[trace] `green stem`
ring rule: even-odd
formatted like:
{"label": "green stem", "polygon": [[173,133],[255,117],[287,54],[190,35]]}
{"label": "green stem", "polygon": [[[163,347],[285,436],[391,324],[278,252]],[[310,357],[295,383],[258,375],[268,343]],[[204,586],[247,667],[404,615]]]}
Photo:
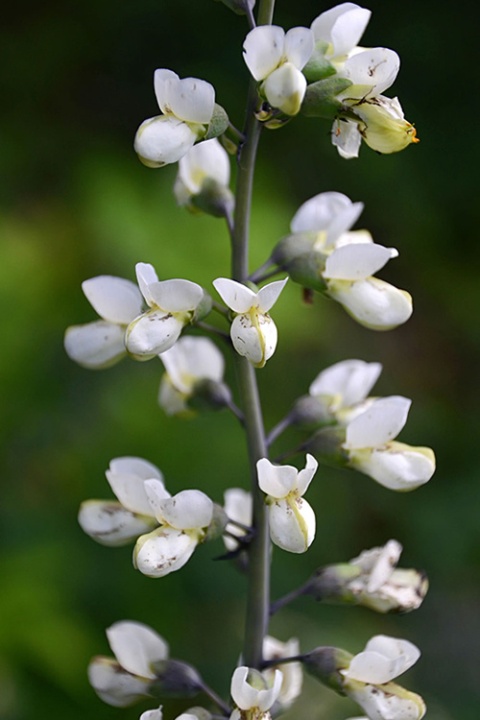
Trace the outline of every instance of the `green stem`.
{"label": "green stem", "polygon": [[[256,464],[259,459],[267,456],[264,426],[256,377],[254,367],[244,358],[236,355],[236,368],[245,421],[253,502],[253,522],[254,536],[249,546],[249,577],[243,657],[245,663],[251,667],[260,668],[263,660],[263,641],[268,629],[270,584],[270,543],[267,511],[263,494],[258,486]],[[232,277],[239,282],[246,282],[249,274],[249,228],[256,156],[262,127],[255,116],[258,101],[257,82],[251,78],[248,94],[246,122],[244,130],[244,141],[240,146],[238,157],[238,168],[234,222],[232,237]],[[271,24],[275,0],[260,0],[258,12],[258,24]]]}

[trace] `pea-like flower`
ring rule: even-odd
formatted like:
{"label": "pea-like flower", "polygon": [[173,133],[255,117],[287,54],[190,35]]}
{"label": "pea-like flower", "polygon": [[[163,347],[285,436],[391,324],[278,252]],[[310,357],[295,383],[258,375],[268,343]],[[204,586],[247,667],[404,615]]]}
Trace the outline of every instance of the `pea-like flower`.
{"label": "pea-like flower", "polygon": [[179,339],[174,346],[164,352],[159,356],[165,367],[166,371],[161,380],[159,395],[159,403],[167,415],[185,415],[192,412],[188,405],[188,401],[199,393],[203,393],[212,404],[216,403],[219,408],[228,389],[222,381],[224,369],[224,359],[222,354],[215,344],[207,338],[188,336]]}
{"label": "pea-like flower", "polygon": [[271,716],[269,711],[277,699],[281,691],[282,679],[282,674],[281,670],[275,670],[273,679],[270,683],[265,676],[257,670],[244,666],[240,666],[234,670],[231,682],[231,695],[236,707],[231,715],[229,720],[270,720]]}
{"label": "pea-like flower", "polygon": [[155,664],[167,660],[169,651],[168,646],[164,639],[149,627],[140,623],[131,621],[122,621],[114,624],[107,631],[107,637],[115,658],[100,656],[93,658],[88,669],[88,675],[90,683],[101,699],[108,704],[117,707],[125,707],[145,697],[150,696],[152,687],[156,679]]}
{"label": "pea-like flower", "polygon": [[426,707],[421,697],[404,689],[392,681],[411,667],[419,658],[420,652],[416,646],[405,640],[380,635],[372,638],[367,644],[364,651],[353,657],[348,668],[340,671],[344,677],[343,688],[344,692],[361,706],[371,720],[419,720],[425,715]]}
{"label": "pea-like flower", "polygon": [[144,263],[137,263],[136,268],[137,280],[143,296],[150,309],[132,320],[128,326],[126,333],[126,346],[129,353],[138,358],[148,359],[171,348],[178,339],[185,325],[190,324],[199,314],[203,305],[208,302],[203,289],[196,283],[181,279],[173,279],[160,282],[152,265]]}
{"label": "pea-like flower", "polygon": [[278,337],[277,329],[268,312],[277,300],[288,279],[273,282],[266,285],[257,292],[236,281],[225,278],[219,278],[212,282],[217,291],[229,308],[236,313],[230,329],[230,335],[234,348],[240,355],[245,356],[256,368],[262,368],[275,351]]}
{"label": "pea-like flower", "polygon": [[174,193],[178,204],[194,212],[204,211],[215,216],[224,217],[232,212],[234,205],[233,195],[228,186],[230,179],[230,159],[228,154],[216,137],[193,146],[179,161],[178,172],[174,186]]}
{"label": "pea-like flower", "polygon": [[198,544],[205,539],[207,530],[214,518],[214,506],[209,497],[199,490],[185,490],[168,499],[164,497],[163,489],[156,480],[148,480],[144,485],[151,507],[160,526],[152,532],[138,538],[134,551],[134,566],[144,574],[150,577],[162,577],[183,567],[190,558]]}
{"label": "pea-like flower", "polygon": [[137,286],[127,279],[113,276],[98,276],[82,282],[83,292],[101,319],[87,324],[72,326],[67,329],[64,341],[66,352],[70,358],[81,365],[90,369],[100,369],[109,367],[123,358],[127,353],[125,345],[125,332],[130,322],[143,311],[143,298]]}
{"label": "pea-like flower", "polygon": [[370,391],[376,382],[382,370],[382,364],[375,362],[368,362],[353,359],[338,362],[322,371],[309,386],[309,395],[321,405],[325,414],[337,419],[342,416],[342,412],[357,405],[366,399]]}
{"label": "pea-like flower", "polygon": [[312,455],[307,454],[305,469],[298,471],[295,467],[287,465],[282,466],[274,465],[266,458],[260,459],[257,463],[257,468],[259,487],[267,496],[266,501],[268,505],[269,513],[270,534],[272,542],[284,550],[295,553],[304,553],[314,540],[316,524],[314,511],[303,497],[319,465]]}
{"label": "pea-like flower", "polygon": [[291,235],[279,242],[272,255],[272,260],[288,271],[293,280],[324,293],[343,305],[347,312],[362,325],[375,330],[387,330],[404,323],[412,314],[412,300],[410,294],[372,276],[390,260],[398,255],[397,250],[374,243],[370,233],[364,230],[350,231],[363,209],[363,203],[354,203],[345,195],[335,192],[328,192],[317,195],[303,203],[291,221]]}
{"label": "pea-like flower", "polygon": [[435,455],[429,447],[413,447],[393,440],[405,425],[412,400],[399,396],[388,396],[374,401],[366,411],[354,417],[346,426],[346,439],[343,447],[347,452],[350,466],[371,477],[383,486],[393,490],[404,491],[412,490],[427,482],[435,472]]}
{"label": "pea-like flower", "polygon": [[159,107],[163,114],[145,120],[137,130],[134,147],[141,161],[147,166],[156,168],[180,160],[196,142],[205,136],[207,127],[212,118],[215,102],[215,92],[213,86],[206,81],[195,78],[180,79],[176,73],[167,69],[157,69],[154,74],[154,90]]}
{"label": "pea-like flower", "polygon": [[269,25],[263,25],[255,28],[248,33],[244,43],[244,59],[247,66],[255,80],[262,82],[260,90],[271,106],[290,116],[296,115],[300,109],[307,85],[306,79],[301,71],[309,59],[313,50],[314,44],[313,32],[309,29],[302,27],[293,28],[286,33],[281,27]]}
{"label": "pea-like flower", "polygon": [[158,524],[144,488],[144,480],[152,479],[156,481],[158,490],[166,498],[170,497],[164,486],[162,474],[158,468],[145,460],[135,457],[121,457],[112,460],[105,475],[118,501],[106,500],[89,500],[82,503],[78,517],[79,523],[85,533],[101,544],[109,546],[119,546],[127,544],[154,528]]}

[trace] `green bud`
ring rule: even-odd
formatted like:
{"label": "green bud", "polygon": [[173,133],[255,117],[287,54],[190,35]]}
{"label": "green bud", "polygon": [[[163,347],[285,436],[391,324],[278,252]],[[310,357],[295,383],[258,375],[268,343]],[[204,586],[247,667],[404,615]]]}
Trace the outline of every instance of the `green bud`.
{"label": "green bud", "polygon": [[223,218],[232,212],[234,207],[234,197],[229,188],[210,178],[206,178],[202,184],[200,192],[190,198],[190,204],[193,210],[197,209],[215,217],[219,217]]}
{"label": "green bud", "polygon": [[348,563],[343,563],[319,568],[306,584],[304,588],[303,594],[312,596],[316,601],[331,602],[343,602],[356,604],[357,600],[354,594],[347,587],[348,582],[360,576],[362,572],[358,566],[351,565]]}
{"label": "green bud", "polygon": [[210,295],[203,288],[203,297],[202,299],[196,308],[191,322],[195,322],[201,320],[209,314],[212,308],[212,299]]}
{"label": "green bud", "polygon": [[153,664],[152,668],[157,678],[152,683],[150,690],[155,696],[190,697],[195,695],[202,691],[203,687],[203,682],[201,677],[194,667],[184,662],[176,660],[163,660]]}
{"label": "green bud", "polygon": [[313,52],[308,62],[305,66],[302,71],[308,82],[311,83],[330,77],[336,73],[336,69],[325,57],[325,53],[328,47],[328,43],[320,40],[316,44]]}
{"label": "green bud", "polygon": [[344,683],[344,677],[340,671],[348,668],[353,657],[353,655],[344,650],[338,648],[325,646],[327,647],[320,647],[302,656],[302,663],[308,673],[324,684],[340,694],[345,695],[343,687]]}
{"label": "green bud", "polygon": [[344,468],[348,466],[348,454],[342,447],[345,440],[346,431],[344,427],[340,426],[322,428],[312,435],[302,446],[302,450],[313,454],[321,463],[335,467]]}
{"label": "green bud", "polygon": [[341,93],[352,84],[349,80],[334,75],[308,85],[302,105],[302,110],[303,114],[309,117],[319,117],[331,120],[335,119],[343,108],[342,103],[338,100],[336,96]]}
{"label": "green bud", "polygon": [[229,124],[229,118],[224,108],[220,104],[215,103],[212,117],[208,125],[206,133],[202,139],[207,140],[223,135]]}
{"label": "green bud", "polygon": [[323,401],[321,397],[315,397],[308,394],[297,399],[290,414],[293,424],[305,426],[306,425],[318,426],[320,424],[330,424],[334,420],[327,404]]}

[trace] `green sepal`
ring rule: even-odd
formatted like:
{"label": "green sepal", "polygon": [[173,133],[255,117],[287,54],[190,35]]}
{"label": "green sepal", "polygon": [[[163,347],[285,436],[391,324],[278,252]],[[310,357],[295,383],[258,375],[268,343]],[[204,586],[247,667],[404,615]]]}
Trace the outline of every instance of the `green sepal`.
{"label": "green sepal", "polygon": [[159,661],[153,664],[153,671],[156,676],[150,687],[150,693],[155,697],[191,697],[197,695],[203,688],[203,682],[201,677],[194,667],[182,661],[171,659]]}
{"label": "green sepal", "polygon": [[234,198],[232,193],[229,188],[208,177],[203,182],[199,193],[191,197],[189,203],[191,207],[192,211],[201,211],[212,216],[223,218],[232,212],[234,207]]}
{"label": "green sepal", "polygon": [[336,96],[344,91],[352,84],[350,80],[335,75],[313,83],[308,85],[306,91],[301,110],[303,114],[309,117],[319,117],[332,120],[339,114],[343,107],[342,103],[338,100]]}
{"label": "green sepal", "polygon": [[315,243],[318,237],[318,232],[306,232],[294,233],[283,238],[277,243],[271,255],[271,260],[279,266],[285,269],[292,260],[298,256],[312,252]]}
{"label": "green sepal", "polygon": [[339,426],[327,426],[319,430],[315,433],[303,444],[301,449],[313,454],[320,463],[334,467],[343,468],[348,467],[348,454],[342,447],[345,441],[346,432],[345,427]]}
{"label": "green sepal", "polygon": [[342,649],[328,646],[318,648],[309,653],[305,654],[302,659],[302,663],[308,673],[320,681],[325,685],[340,694],[345,696],[344,683],[344,677],[340,671],[349,667],[350,663],[353,658],[352,654]]}
{"label": "green sepal", "polygon": [[192,323],[201,320],[209,314],[212,308],[213,301],[211,297],[203,287],[203,298],[195,309],[192,319]]}
{"label": "green sepal", "polygon": [[326,291],[327,285],[321,274],[325,267],[325,255],[314,251],[313,252],[299,256],[291,261],[286,268],[292,281],[306,288],[322,293]]}
{"label": "green sepal", "polygon": [[224,108],[220,104],[215,103],[212,117],[208,125],[206,133],[202,140],[207,140],[221,136],[226,130],[229,124],[229,118]]}
{"label": "green sepal", "polygon": [[315,46],[314,50],[308,62],[305,66],[302,71],[305,77],[309,83],[313,83],[317,81],[322,80],[335,74],[337,69],[324,57],[329,44],[324,41],[318,41]]}

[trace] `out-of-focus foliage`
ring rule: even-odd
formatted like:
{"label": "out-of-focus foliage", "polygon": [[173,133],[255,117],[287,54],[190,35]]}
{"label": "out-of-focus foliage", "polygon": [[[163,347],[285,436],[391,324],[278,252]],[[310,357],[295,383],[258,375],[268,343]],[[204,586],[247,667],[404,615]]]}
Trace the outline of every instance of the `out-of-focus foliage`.
{"label": "out-of-focus foliage", "polygon": [[[139,121],[156,112],[151,73],[159,66],[210,80],[235,123],[241,126],[247,74],[240,54],[246,22],[211,0],[167,0],[27,3],[4,9],[0,40],[3,53],[0,212],[1,384],[2,457],[0,635],[0,717],[10,720],[138,718],[139,709],[115,710],[100,703],[87,684],[85,669],[91,654],[108,652],[103,628],[124,617],[149,623],[168,638],[174,655],[198,664],[208,680],[221,691],[238,656],[243,623],[244,581],[227,563],[212,561],[223,549],[219,542],[199,549],[186,569],[155,582],[132,569],[130,550],[101,548],[81,533],[75,518],[82,499],[110,496],[104,473],[112,456],[140,454],[161,467],[172,491],[198,486],[220,502],[225,487],[246,484],[245,443],[234,418],[216,413],[187,422],[165,418],[155,402],[162,364],[125,362],[109,371],[89,372],[73,365],[62,352],[64,327],[94,319],[80,288],[82,279],[104,273],[133,278],[135,261],[153,262],[162,278],[182,276],[209,286],[211,279],[227,272],[229,252],[223,223],[206,217],[194,217],[175,207],[171,190],[176,168],[149,171],[138,163],[131,145]],[[430,483],[412,494],[393,494],[356,473],[321,470],[308,492],[318,518],[317,540],[301,559],[275,550],[273,590],[277,596],[304,580],[317,565],[345,560],[394,536],[404,544],[404,566],[426,567],[432,583],[423,608],[406,617],[379,617],[360,609],[322,608],[305,598],[273,620],[272,632],[283,639],[297,634],[304,648],[331,643],[357,652],[371,635],[381,633],[410,638],[423,649],[423,657],[408,685],[424,695],[432,720],[476,720],[478,713],[478,573],[479,561],[477,439],[479,396],[478,203],[473,193],[479,157],[475,140],[476,96],[466,77],[473,69],[475,20],[449,4],[404,2],[386,5],[376,0],[364,43],[396,48],[404,63],[395,87],[408,116],[416,122],[421,143],[396,156],[378,156],[363,147],[359,161],[342,161],[328,142],[329,123],[302,118],[262,138],[252,232],[252,268],[264,260],[302,201],[323,190],[337,190],[367,204],[360,224],[372,230],[376,242],[400,248],[400,256],[381,276],[413,292],[415,315],[402,329],[379,335],[356,326],[335,303],[318,298],[312,306],[303,305],[300,290],[290,283],[274,310],[281,340],[276,355],[260,374],[267,426],[274,425],[323,367],[350,356],[384,363],[378,394],[403,394],[415,400],[403,441],[435,447],[439,469]],[[354,706],[309,683],[303,717],[337,720],[355,714]],[[278,0],[276,22],[286,27],[307,24],[326,7],[310,0],[293,3]],[[281,452],[300,438],[294,431],[276,444]],[[165,712],[179,711],[186,705],[170,701]]]}

